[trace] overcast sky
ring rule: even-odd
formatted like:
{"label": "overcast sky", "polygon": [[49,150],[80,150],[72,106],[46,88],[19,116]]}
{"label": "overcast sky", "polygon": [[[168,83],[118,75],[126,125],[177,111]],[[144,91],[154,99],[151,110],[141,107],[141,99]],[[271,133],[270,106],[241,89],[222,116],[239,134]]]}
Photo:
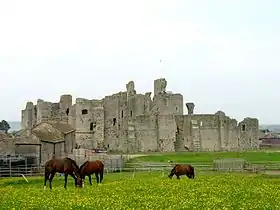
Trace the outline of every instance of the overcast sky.
{"label": "overcast sky", "polygon": [[218,110],[222,110],[231,117],[241,120],[246,116],[259,118],[261,124],[272,123],[280,123],[280,99],[279,95],[280,69],[280,0],[197,0],[193,1],[189,0],[112,0],[92,1],[50,0],[46,1],[32,0],[0,0],[0,68],[1,72],[0,93],[1,108],[0,118],[8,120],[20,120],[21,111],[27,101],[36,102],[37,98],[49,101],[58,101],[61,94],[70,93],[73,97],[98,98],[124,90],[127,81],[134,80],[137,92],[141,93],[153,91],[153,80],[162,77],[168,79],[167,89],[174,92],[182,93],[186,102],[195,102],[195,113],[214,113]]}

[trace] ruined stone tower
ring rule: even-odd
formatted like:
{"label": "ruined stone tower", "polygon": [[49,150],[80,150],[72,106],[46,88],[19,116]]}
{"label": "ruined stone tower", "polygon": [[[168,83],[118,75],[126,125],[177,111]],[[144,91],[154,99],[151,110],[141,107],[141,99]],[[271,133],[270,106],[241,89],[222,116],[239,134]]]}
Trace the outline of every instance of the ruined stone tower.
{"label": "ruined stone tower", "polygon": [[154,95],[152,100],[150,91],[144,94],[137,93],[134,81],[129,81],[126,85],[126,91],[106,96],[102,99],[91,99],[77,98],[74,105],[72,102],[72,95],[61,95],[59,103],[53,103],[38,99],[36,106],[31,102],[27,102],[24,110],[22,110],[22,119],[21,123],[22,129],[30,129],[41,122],[54,121],[68,123],[75,131],[75,142],[76,148],[94,149],[95,148],[105,148],[109,151],[127,153],[157,151],[167,152],[174,151],[199,150],[226,150],[238,147],[249,148],[258,148],[258,120],[254,118],[246,118],[238,125],[236,120],[230,118],[220,111],[215,114],[194,114],[195,103],[191,102],[185,104],[188,110],[188,114],[184,115],[183,110],[184,106],[182,94],[174,93],[166,90],[167,86],[167,82],[165,78],[154,79]]}

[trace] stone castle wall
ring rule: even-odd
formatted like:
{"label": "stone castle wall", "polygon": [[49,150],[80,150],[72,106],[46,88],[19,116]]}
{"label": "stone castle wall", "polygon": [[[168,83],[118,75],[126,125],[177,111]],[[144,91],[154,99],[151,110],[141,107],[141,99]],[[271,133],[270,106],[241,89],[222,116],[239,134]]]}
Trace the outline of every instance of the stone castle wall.
{"label": "stone castle wall", "polygon": [[126,83],[126,92],[121,92],[107,96],[99,100],[95,99],[91,100],[81,98],[77,98],[74,105],[72,102],[72,95],[62,95],[59,102],[55,103],[45,101],[38,99],[36,106],[31,102],[27,102],[26,107],[22,112],[22,120],[21,125],[23,129],[31,128],[41,122],[52,120],[67,122],[75,129],[75,145],[79,148],[91,149],[104,147],[112,151],[127,153],[139,152],[158,151],[166,152],[171,151],[185,151],[186,148],[194,150],[226,150],[239,147],[246,148],[258,148],[258,119],[246,118],[238,124],[236,120],[230,118],[220,111],[215,114],[194,114],[194,103],[187,103],[188,114],[184,115],[183,111],[184,107],[183,98],[182,94],[166,92],[167,82],[164,78],[154,80],[154,97],[151,99],[151,91],[144,94],[137,93],[135,89],[135,85],[133,81]]}

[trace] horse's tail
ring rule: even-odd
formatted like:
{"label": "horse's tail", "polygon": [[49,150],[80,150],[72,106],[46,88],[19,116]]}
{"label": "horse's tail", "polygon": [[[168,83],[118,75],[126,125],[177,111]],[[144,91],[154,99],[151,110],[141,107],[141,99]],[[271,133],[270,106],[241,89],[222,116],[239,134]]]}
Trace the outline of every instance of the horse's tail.
{"label": "horse's tail", "polygon": [[100,173],[99,171],[100,177],[100,184],[102,182],[104,174],[104,165],[102,161],[100,161]]}
{"label": "horse's tail", "polygon": [[44,190],[46,187],[47,180],[49,180],[49,177],[50,173],[47,166],[45,166],[44,179]]}
{"label": "horse's tail", "polygon": [[100,160],[101,170],[104,171],[104,163],[101,161]]}
{"label": "horse's tail", "polygon": [[189,168],[190,166],[191,172],[190,170],[191,174],[191,177],[194,178],[195,176],[195,174],[194,167],[190,165]]}
{"label": "horse's tail", "polygon": [[104,174],[104,171],[102,169],[99,174],[100,174],[100,184],[102,182]]}

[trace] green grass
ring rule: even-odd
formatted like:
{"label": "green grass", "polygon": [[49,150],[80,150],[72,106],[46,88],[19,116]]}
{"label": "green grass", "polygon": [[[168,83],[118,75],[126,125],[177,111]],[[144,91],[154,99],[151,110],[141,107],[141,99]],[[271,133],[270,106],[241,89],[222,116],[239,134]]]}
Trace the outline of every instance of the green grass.
{"label": "green grass", "polygon": [[155,154],[144,156],[138,157],[129,161],[132,162],[144,161],[147,162],[167,162],[170,160],[180,163],[200,163],[205,162],[205,163],[209,162],[209,163],[216,159],[235,158],[242,158],[248,161],[253,162],[261,162],[276,161],[280,161],[280,152],[272,151],[249,151],[245,152],[187,152],[169,153]]}
{"label": "green grass", "polygon": [[0,208],[5,209],[110,209],[173,209],[236,209],[280,209],[280,201],[279,190],[280,180],[277,176],[269,178],[261,175],[237,174],[198,174],[194,180],[187,179],[184,175],[180,180],[174,179],[170,180],[159,172],[136,172],[135,177],[130,173],[125,173],[105,174],[104,180],[104,184],[90,186],[87,179],[85,188],[79,189],[75,189],[72,179],[69,178],[68,189],[64,191],[63,184],[63,179],[60,177],[55,177],[53,184],[53,190],[43,190],[43,177],[29,178],[30,183],[26,183],[22,178],[9,178],[0,180]]}

